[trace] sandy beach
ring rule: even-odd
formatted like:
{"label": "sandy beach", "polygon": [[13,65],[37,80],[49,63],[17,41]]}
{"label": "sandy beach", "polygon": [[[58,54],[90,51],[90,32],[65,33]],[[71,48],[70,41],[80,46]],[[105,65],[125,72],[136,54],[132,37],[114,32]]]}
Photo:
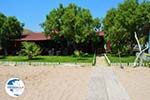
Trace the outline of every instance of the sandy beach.
{"label": "sandy beach", "polygon": [[[56,68],[52,67],[43,67],[45,66],[38,67],[40,66],[34,67],[23,67],[19,66],[15,67],[9,66],[1,66],[0,69],[0,100],[85,100],[87,94],[88,88],[88,83],[90,76],[91,68],[89,67],[64,67],[60,67]],[[5,84],[8,79],[12,77],[18,77],[23,80],[23,81],[25,85],[25,89],[24,93],[20,96],[16,98],[11,97],[6,94],[5,89]]]}
{"label": "sandy beach", "polygon": [[150,68],[142,67],[133,68],[129,67],[125,67],[125,69],[121,69],[118,67],[111,67],[111,69],[113,69],[116,73],[118,77],[118,78],[123,85],[126,89],[131,99],[132,100],[150,100]]}
{"label": "sandy beach", "polygon": [[[93,71],[94,67],[60,67],[40,66],[11,66],[0,66],[0,100],[85,100],[88,95],[88,90],[91,72]],[[131,99],[132,100],[149,100],[150,96],[150,69],[148,68],[130,68],[128,67],[124,69],[120,69],[119,67],[108,67],[108,69],[113,70],[120,81],[127,91]],[[25,89],[24,93],[20,96],[16,98],[10,97],[5,91],[5,84],[8,79],[13,77],[17,77],[21,79],[24,83],[25,85]]]}

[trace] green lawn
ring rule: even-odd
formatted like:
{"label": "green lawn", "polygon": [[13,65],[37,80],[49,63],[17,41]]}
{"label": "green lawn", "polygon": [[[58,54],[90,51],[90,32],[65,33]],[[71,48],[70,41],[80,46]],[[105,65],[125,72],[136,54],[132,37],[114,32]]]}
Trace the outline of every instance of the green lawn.
{"label": "green lawn", "polygon": [[119,57],[114,55],[109,54],[107,55],[109,59],[111,62],[112,63],[120,63],[121,60],[121,63],[133,63],[136,57],[134,56],[128,56],[120,57],[120,60]]}
{"label": "green lawn", "polygon": [[31,61],[29,62],[67,62],[82,63],[92,63],[93,55],[90,55],[85,57],[81,57],[67,56],[37,56],[32,59],[33,60],[29,60],[28,61],[27,56],[8,56],[2,57],[1,55],[0,60],[1,61],[14,61],[19,62],[23,61],[27,62]]}

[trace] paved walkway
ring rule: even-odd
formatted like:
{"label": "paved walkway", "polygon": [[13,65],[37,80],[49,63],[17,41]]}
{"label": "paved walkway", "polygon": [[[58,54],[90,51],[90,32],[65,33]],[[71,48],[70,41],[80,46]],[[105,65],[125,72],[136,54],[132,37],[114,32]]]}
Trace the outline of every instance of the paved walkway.
{"label": "paved walkway", "polygon": [[[105,62],[105,58],[103,57],[97,57],[97,62],[96,67],[91,74],[91,78],[89,86],[89,90],[87,100],[130,100],[130,99],[127,92],[126,92],[124,88],[118,80],[115,74],[112,70],[107,68],[108,67],[104,67],[105,66],[108,64]],[[104,66],[102,67],[100,66]]]}
{"label": "paved walkway", "polygon": [[96,59],[96,65],[99,66],[108,66],[107,62],[106,61],[104,56],[97,56]]}

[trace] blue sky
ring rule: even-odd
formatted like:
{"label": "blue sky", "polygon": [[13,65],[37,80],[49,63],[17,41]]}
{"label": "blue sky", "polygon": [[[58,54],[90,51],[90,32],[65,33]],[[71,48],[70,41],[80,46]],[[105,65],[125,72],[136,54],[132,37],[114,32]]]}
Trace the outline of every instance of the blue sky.
{"label": "blue sky", "polygon": [[0,0],[0,12],[1,12],[8,16],[16,16],[21,22],[25,24],[25,28],[27,28],[33,31],[38,32],[42,31],[42,29],[39,24],[45,21],[45,17],[53,8],[57,8],[61,2],[63,4],[66,6],[70,3],[74,3],[81,7],[86,8],[88,8],[91,12],[91,14],[95,17],[103,18],[106,14],[106,13],[109,9],[113,7],[117,7],[118,3],[120,3],[124,1],[122,0]]}

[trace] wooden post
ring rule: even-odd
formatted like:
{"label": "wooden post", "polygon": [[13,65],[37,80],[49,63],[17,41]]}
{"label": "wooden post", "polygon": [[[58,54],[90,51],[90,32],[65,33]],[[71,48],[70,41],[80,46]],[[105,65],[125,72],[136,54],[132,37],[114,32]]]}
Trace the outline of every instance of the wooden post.
{"label": "wooden post", "polygon": [[1,43],[1,39],[0,42],[0,51],[2,48]]}
{"label": "wooden post", "polygon": [[149,34],[148,38],[149,37],[148,43],[149,47],[148,52],[150,55],[150,28],[149,31],[148,36]]}

